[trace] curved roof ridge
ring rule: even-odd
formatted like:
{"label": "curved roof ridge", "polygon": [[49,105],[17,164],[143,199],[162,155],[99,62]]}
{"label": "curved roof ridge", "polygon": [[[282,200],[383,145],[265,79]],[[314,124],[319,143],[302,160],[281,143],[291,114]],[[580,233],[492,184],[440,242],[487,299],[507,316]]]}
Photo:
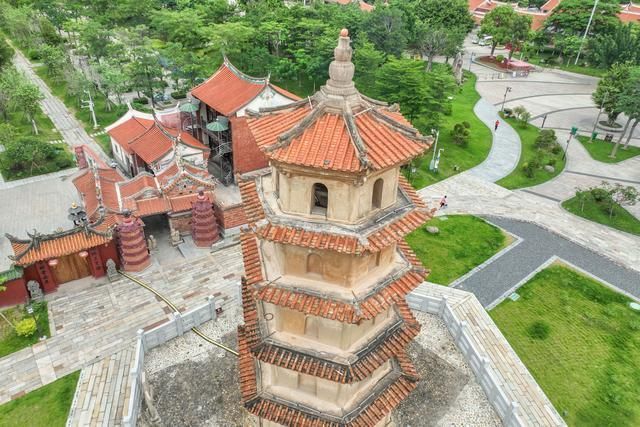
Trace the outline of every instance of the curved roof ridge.
{"label": "curved roof ridge", "polygon": [[351,111],[348,105],[347,105],[345,110],[342,114],[347,129],[349,133],[351,142],[355,149],[359,160],[363,168],[368,169],[371,165],[370,161],[367,154],[368,150],[358,131],[354,116]]}
{"label": "curved roof ridge", "polygon": [[231,62],[226,55],[223,55],[223,66],[225,66],[234,74],[238,77],[243,79],[251,83],[255,84],[268,85],[270,76],[264,77],[257,77],[251,76],[241,71],[234,65]]}

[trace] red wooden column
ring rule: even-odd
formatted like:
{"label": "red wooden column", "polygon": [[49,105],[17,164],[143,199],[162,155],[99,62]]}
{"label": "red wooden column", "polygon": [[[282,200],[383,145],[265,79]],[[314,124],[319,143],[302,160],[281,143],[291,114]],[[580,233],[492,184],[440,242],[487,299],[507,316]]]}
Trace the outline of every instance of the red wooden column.
{"label": "red wooden column", "polygon": [[118,238],[118,244],[122,266],[125,271],[134,272],[142,271],[150,265],[151,261],[147,245],[144,234],[142,221],[132,216],[130,212],[125,212],[123,221],[117,225],[116,229]]}
{"label": "red wooden column", "polygon": [[192,237],[196,246],[201,247],[208,247],[210,246],[219,239],[219,234],[216,220],[211,201],[205,196],[203,191],[199,191],[197,199],[192,206]]}

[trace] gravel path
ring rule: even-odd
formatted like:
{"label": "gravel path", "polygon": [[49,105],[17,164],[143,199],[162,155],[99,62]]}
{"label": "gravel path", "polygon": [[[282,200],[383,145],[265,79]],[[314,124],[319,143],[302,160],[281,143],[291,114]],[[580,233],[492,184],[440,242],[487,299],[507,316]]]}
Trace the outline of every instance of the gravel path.
{"label": "gravel path", "polygon": [[622,291],[640,300],[640,273],[621,266],[597,253],[546,230],[534,224],[515,220],[495,217],[486,217],[486,219],[523,239],[521,243],[476,273],[459,283],[456,287],[474,293],[484,307],[491,306],[510,290],[552,257],[556,256],[607,282]]}

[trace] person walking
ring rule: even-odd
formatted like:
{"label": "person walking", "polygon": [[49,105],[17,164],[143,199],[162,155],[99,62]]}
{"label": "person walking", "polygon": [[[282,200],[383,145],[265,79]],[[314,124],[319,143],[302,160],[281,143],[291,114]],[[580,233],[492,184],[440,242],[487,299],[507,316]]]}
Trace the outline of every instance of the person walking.
{"label": "person walking", "polygon": [[500,124],[500,121],[498,120],[496,120],[494,128],[494,131],[498,131],[497,130]]}
{"label": "person walking", "polygon": [[445,194],[444,196],[440,201],[440,209],[446,208],[448,206],[447,201],[447,197]]}

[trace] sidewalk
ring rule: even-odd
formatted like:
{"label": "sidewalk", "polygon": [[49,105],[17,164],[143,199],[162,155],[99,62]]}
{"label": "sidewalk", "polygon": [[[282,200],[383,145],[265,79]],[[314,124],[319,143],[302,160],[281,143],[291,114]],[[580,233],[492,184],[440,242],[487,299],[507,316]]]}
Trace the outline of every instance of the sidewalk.
{"label": "sidewalk", "polygon": [[45,98],[41,102],[42,109],[49,117],[66,143],[73,148],[73,147],[84,144],[88,145],[108,163],[108,158],[100,146],[88,134],[84,129],[83,125],[74,117],[61,100],[52,94],[49,88],[43,80],[38,77],[29,61],[17,48],[14,58],[14,64],[17,69],[25,74],[30,81],[38,86]]}
{"label": "sidewalk", "polygon": [[[521,152],[521,142],[518,134],[508,123],[499,117],[497,109],[485,99],[481,98],[474,107],[474,112],[479,119],[492,131],[493,141],[489,155],[481,164],[472,169],[468,172],[479,178],[491,182],[495,182],[510,174],[517,167]],[[500,120],[500,124],[496,132],[494,129],[496,120]]]}

